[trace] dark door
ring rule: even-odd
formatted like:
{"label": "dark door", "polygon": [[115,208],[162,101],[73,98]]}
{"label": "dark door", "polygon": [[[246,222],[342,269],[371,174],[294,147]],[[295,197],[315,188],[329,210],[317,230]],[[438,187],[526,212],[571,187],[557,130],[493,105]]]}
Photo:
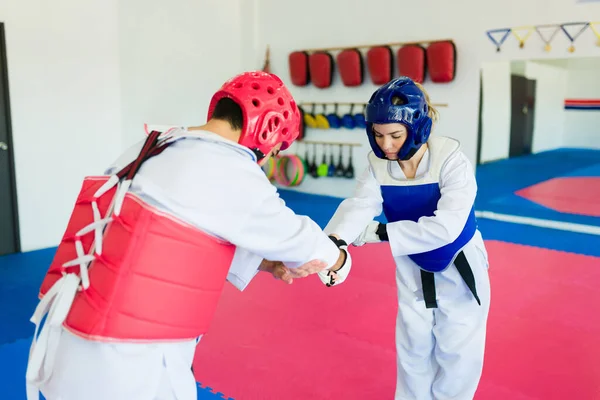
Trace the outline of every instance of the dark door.
{"label": "dark door", "polygon": [[4,24],[0,24],[0,255],[18,252],[19,248],[18,218],[17,213],[16,190],[11,132],[8,77]]}
{"label": "dark door", "polygon": [[511,123],[510,140],[509,157],[514,157],[524,155],[531,154],[532,150],[532,146],[534,125],[535,99],[536,81],[521,76],[511,75]]}
{"label": "dark door", "polygon": [[482,124],[483,120],[482,116],[483,104],[483,79],[482,72],[480,72],[480,84],[479,99],[478,132],[478,136],[476,161],[477,165],[481,164],[481,159],[482,139]]}

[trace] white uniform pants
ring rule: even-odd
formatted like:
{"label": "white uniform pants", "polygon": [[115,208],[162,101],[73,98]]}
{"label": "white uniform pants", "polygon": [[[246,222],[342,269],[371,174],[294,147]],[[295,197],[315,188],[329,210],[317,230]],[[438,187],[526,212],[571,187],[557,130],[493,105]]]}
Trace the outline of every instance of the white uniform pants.
{"label": "white uniform pants", "polygon": [[40,388],[42,393],[47,400],[197,400],[197,387],[191,368],[197,340],[175,343],[147,344],[116,344],[87,341],[63,330],[57,350],[55,360],[50,377]]}
{"label": "white uniform pants", "polygon": [[[438,309],[426,309],[421,293],[417,294],[407,285],[400,272],[397,275],[399,307],[396,326],[397,372],[396,400],[469,400],[473,398],[479,383],[483,366],[487,319],[490,301],[490,284],[487,269],[487,260],[471,242],[464,251],[475,276],[476,289],[481,302],[480,306],[460,277],[454,266],[443,272],[444,276],[440,277],[436,273],[436,284],[438,279],[442,285],[436,285]],[[401,264],[407,264],[411,260],[404,260]],[[407,265],[398,265],[399,269]]]}

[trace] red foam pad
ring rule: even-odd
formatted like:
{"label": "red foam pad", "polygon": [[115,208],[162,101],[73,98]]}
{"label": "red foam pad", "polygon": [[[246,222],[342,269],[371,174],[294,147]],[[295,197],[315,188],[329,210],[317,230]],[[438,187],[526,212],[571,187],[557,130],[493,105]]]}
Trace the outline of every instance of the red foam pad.
{"label": "red foam pad", "polygon": [[308,62],[308,53],[301,51],[291,52],[288,58],[289,70],[291,80],[294,85],[299,86],[306,86],[310,80]]}
{"label": "red foam pad", "polygon": [[399,49],[397,53],[397,58],[398,68],[400,76],[406,76],[419,83],[423,83],[425,78],[426,70],[426,63],[425,50],[422,46],[416,45],[407,45]]}
{"label": "red foam pad", "polygon": [[337,63],[341,78],[344,85],[349,87],[358,86],[363,83],[364,71],[362,55],[358,49],[347,49],[340,52],[337,56]]}
{"label": "red foam pad", "polygon": [[369,49],[367,53],[367,66],[372,82],[377,85],[382,85],[388,82],[392,79],[393,63],[393,56],[391,48],[384,46],[377,46]]}
{"label": "red foam pad", "polygon": [[333,78],[334,64],[333,58],[328,52],[315,52],[309,56],[309,68],[311,79],[314,85],[319,88],[327,88],[331,86]]}
{"label": "red foam pad", "polygon": [[542,182],[518,191],[515,193],[518,195],[552,209],[560,212],[567,213],[591,216],[600,217],[600,177],[561,177]]}
{"label": "red foam pad", "polygon": [[449,41],[442,42],[436,42],[429,45],[426,51],[429,74],[432,81],[438,83],[447,83],[452,81],[455,77],[456,61],[456,49],[454,43]]}
{"label": "red foam pad", "polygon": [[[394,334],[397,303],[395,280],[395,266],[387,245],[377,244],[351,249],[354,264],[352,274],[344,284],[335,288],[325,288],[317,278],[296,280],[290,287],[261,272],[243,293],[227,286],[209,332],[199,343],[194,363],[194,370],[198,381],[236,399],[287,400],[324,399],[393,399],[396,377]],[[596,344],[600,333],[600,319],[590,317],[590,305],[600,304],[600,291],[596,288],[600,279],[600,258],[493,241],[488,241],[492,295],[484,372],[475,400],[538,399],[570,399],[575,392],[580,399],[594,399],[598,390],[600,347]]]}

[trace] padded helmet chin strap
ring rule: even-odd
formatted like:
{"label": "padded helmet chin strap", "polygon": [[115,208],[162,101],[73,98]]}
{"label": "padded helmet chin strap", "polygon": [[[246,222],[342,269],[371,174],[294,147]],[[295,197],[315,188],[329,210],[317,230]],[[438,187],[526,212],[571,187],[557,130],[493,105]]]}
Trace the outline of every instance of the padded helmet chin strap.
{"label": "padded helmet chin strap", "polygon": [[[420,148],[419,146],[419,148],[415,148],[411,149],[409,153],[405,156],[401,158],[398,158],[399,160],[406,161],[411,159],[416,153]],[[389,160],[390,159],[386,156],[382,157]],[[390,161],[395,161],[393,160],[392,160]]]}
{"label": "padded helmet chin strap", "polygon": [[266,155],[261,151],[257,148],[253,148],[255,149],[251,149],[256,156],[257,157],[257,161],[261,161]]}
{"label": "padded helmet chin strap", "polygon": [[411,148],[411,150],[400,160],[406,161],[412,158],[420,148],[420,146],[417,148]]}

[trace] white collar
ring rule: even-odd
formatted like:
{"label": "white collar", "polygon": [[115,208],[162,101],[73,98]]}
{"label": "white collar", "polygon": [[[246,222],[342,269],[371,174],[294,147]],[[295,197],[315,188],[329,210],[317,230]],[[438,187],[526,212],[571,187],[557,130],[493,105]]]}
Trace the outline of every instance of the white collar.
{"label": "white collar", "polygon": [[171,137],[173,140],[177,140],[189,138],[193,138],[226,145],[245,155],[250,156],[254,162],[257,162],[257,155],[249,148],[233,141],[225,138],[213,132],[205,130],[190,130],[184,127],[171,126],[160,130],[165,132],[170,131],[167,136]]}

